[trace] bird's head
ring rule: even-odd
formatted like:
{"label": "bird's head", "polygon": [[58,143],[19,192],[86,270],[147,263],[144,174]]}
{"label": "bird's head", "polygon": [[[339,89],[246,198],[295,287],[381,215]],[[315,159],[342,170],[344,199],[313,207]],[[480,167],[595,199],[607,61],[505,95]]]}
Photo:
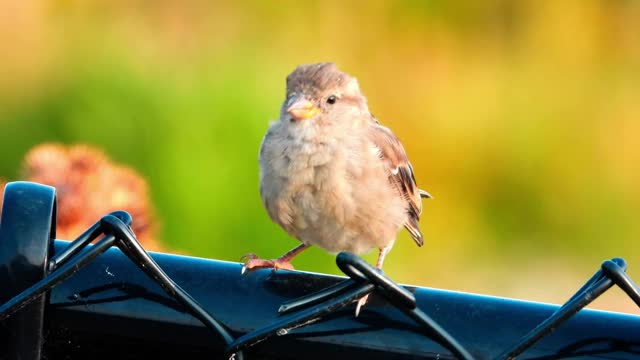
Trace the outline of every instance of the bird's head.
{"label": "bird's head", "polygon": [[362,118],[362,114],[368,114],[367,102],[360,90],[356,79],[338,70],[334,63],[318,63],[298,66],[287,78],[286,98],[282,106],[280,120],[289,123],[294,126],[318,126],[322,124],[334,125],[338,122],[356,122]]}

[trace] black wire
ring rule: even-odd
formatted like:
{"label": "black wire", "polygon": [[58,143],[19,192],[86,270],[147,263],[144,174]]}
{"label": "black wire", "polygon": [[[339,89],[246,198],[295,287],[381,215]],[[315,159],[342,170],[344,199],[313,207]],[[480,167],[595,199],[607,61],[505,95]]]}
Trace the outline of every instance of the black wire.
{"label": "black wire", "polygon": [[426,330],[426,334],[452,352],[457,358],[470,360],[474,358],[460,343],[447,332],[440,325],[418,308],[410,309],[402,308],[403,312],[409,316],[419,324]]}
{"label": "black wire", "polygon": [[[4,304],[0,308],[0,321],[7,318],[25,306],[45,292],[49,290],[69,277],[81,269],[116,242],[116,237],[109,235],[105,236],[87,251],[79,255],[75,261],[68,261],[99,236],[103,232],[100,221],[92,225],[75,240],[70,243],[64,250],[52,258],[48,264],[49,274],[44,278],[27,288]],[[132,220],[130,215],[123,211],[115,211],[108,215],[119,219],[128,226]]]}
{"label": "black wire", "polygon": [[338,255],[336,260],[339,267],[346,275],[359,277],[363,276],[376,286],[376,291],[383,295],[387,300],[414,320],[426,330],[426,334],[432,337],[436,341],[452,352],[457,358],[469,360],[474,359],[472,355],[452,336],[436,322],[418,308],[416,304],[415,296],[403,287],[394,282],[380,271],[369,264],[361,258],[351,253],[343,252]]}
{"label": "black wire", "polygon": [[[356,255],[344,252],[337,256],[336,261],[340,269],[353,279],[340,283],[318,292],[282,304],[279,313],[284,314],[295,312],[261,328],[252,331],[234,341],[227,349],[227,354],[249,347],[276,335],[283,336],[293,329],[316,321],[340,308],[348,305],[374,290],[379,292],[395,306],[404,312],[424,328],[427,334],[450,350],[456,357],[468,360],[474,359],[459,343],[432,319],[416,307],[416,302],[413,294],[393,281],[381,272]],[[318,304],[309,308],[312,304]]]}
{"label": "black wire", "polygon": [[616,283],[622,287],[634,300],[640,307],[640,294],[638,288],[624,272],[626,268],[626,262],[620,258],[613,258],[615,259],[605,261],[600,269],[564,304],[549,317],[521,338],[518,343],[499,356],[498,359],[513,359],[532,346],[542,338],[552,332],[560,325],[609,289]]}
{"label": "black wire", "polygon": [[397,307],[413,309],[417,307],[415,296],[406,289],[393,281],[378,269],[370,265],[363,259],[351,253],[343,252],[338,254],[336,261],[339,268],[346,274],[354,279],[362,277],[366,280],[376,285],[378,291],[383,295]]}
{"label": "black wire", "polygon": [[[163,288],[165,292],[181,304],[195,317],[221,337],[227,346],[233,342],[233,338],[226,329],[185,291],[172,281],[141,246],[130,228],[131,216],[123,211],[117,211],[105,216],[98,222],[88,229],[62,251],[51,259],[49,266],[50,273],[43,279],[37,282],[0,306],[0,321],[9,317],[44,293],[71,276],[113,245],[117,245],[134,263]],[[102,232],[106,234],[102,239],[84,252],[81,251]],[[230,358],[237,360],[244,360],[244,354],[240,351],[234,354],[230,354]]]}
{"label": "black wire", "polygon": [[375,286],[369,282],[358,286],[315,306],[281,318],[261,328],[256,329],[235,340],[226,350],[227,354],[244,349],[275,335],[283,336],[294,329],[316,321],[324,316],[329,314],[341,308],[370,293],[374,290]]}
{"label": "black wire", "polygon": [[[186,307],[189,312],[206,326],[218,334],[228,347],[234,339],[226,329],[194,299],[185,291],[175,283],[145,251],[137,240],[131,228],[118,218],[111,215],[107,215],[101,219],[101,224],[106,232],[112,233],[120,240],[117,245],[134,263],[165,290],[168,294]],[[243,353],[239,351],[234,354],[230,354],[230,359],[243,360]]]}
{"label": "black wire", "polygon": [[[575,293],[567,302],[571,301],[578,297],[582,296],[584,291],[591,287],[596,282],[602,279],[605,275],[602,269],[600,269],[579,289]],[[623,269],[626,270],[627,266],[626,261],[621,258],[614,258],[610,260],[614,262]]]}
{"label": "black wire", "polygon": [[[48,268],[50,273],[63,263],[74,256],[95,239],[103,232],[103,229],[100,220],[90,227],[72,242],[62,251],[49,260]],[[131,215],[124,211],[115,211],[108,214],[107,216],[114,216],[124,222],[127,226],[131,226],[132,222],[132,218]]]}
{"label": "black wire", "polygon": [[360,285],[352,280],[346,280],[314,293],[282,303],[277,311],[281,315],[298,311],[308,307],[328,300],[336,296],[353,289]]}
{"label": "black wire", "polygon": [[49,290],[69,277],[78,271],[107,249],[112,246],[116,238],[112,235],[105,236],[86,252],[79,254],[77,261],[69,261],[58,267],[57,270],[51,273],[46,277],[27,288],[0,307],[0,321],[4,320],[37,298],[43,293]]}
{"label": "black wire", "polygon": [[[113,245],[118,246],[125,255],[159,285],[170,296],[185,307],[187,311],[216,333],[226,344],[226,354],[230,359],[243,360],[243,350],[274,335],[284,335],[295,329],[311,323],[337,310],[374,291],[382,295],[393,305],[405,313],[424,328],[427,335],[447,348],[457,357],[463,359],[473,359],[469,352],[432,319],[418,308],[413,294],[359,257],[345,252],[339,254],[336,259],[337,265],[350,279],[315,293],[282,304],[278,312],[283,316],[274,322],[235,339],[230,335],[229,331],[184,290],[173,281],[146,252],[137,240],[130,226],[131,218],[127,212],[117,211],[103,217],[99,222],[93,225],[49,261],[49,275],[0,306],[0,321],[6,319],[38,297],[75,273]],[[502,359],[514,359],[615,284],[622,288],[631,299],[640,307],[640,289],[626,273],[626,262],[620,258],[604,261],[599,270],[564,304],[549,317],[520,339],[518,343],[497,358]],[[96,244],[85,250],[88,245],[102,233],[106,234]]]}
{"label": "black wire", "polygon": [[602,271],[627,293],[628,296],[635,302],[638,307],[640,307],[640,289],[626,273],[624,268],[617,263],[613,261],[605,261],[602,265]]}

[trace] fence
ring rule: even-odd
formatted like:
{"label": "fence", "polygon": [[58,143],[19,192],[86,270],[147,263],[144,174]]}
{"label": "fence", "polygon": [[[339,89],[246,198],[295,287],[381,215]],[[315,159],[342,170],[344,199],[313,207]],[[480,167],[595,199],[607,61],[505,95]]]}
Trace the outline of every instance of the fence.
{"label": "fence", "polygon": [[[364,357],[368,359],[511,359],[517,356],[530,359],[591,358],[640,359],[640,316],[592,310],[582,308],[614,285],[619,285],[640,307],[640,290],[625,273],[626,265],[623,259],[608,260],[564,305],[560,306],[434,289],[399,285],[355,255],[344,253],[337,255],[337,264],[348,277],[338,277],[312,273],[262,270],[241,275],[242,264],[159,253],[149,255],[139,244],[129,226],[132,220],[124,211],[106,215],[73,242],[55,240],[55,189],[34,183],[16,182],[7,185],[0,224],[0,322],[0,359],[56,359],[176,357],[190,358],[273,359],[315,359]],[[362,314],[354,317],[354,300],[373,292]]]}

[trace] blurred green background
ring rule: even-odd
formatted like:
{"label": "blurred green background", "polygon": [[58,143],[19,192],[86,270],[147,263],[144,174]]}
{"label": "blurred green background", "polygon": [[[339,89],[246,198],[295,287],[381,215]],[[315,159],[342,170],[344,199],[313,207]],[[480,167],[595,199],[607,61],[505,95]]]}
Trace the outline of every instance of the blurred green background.
{"label": "blurred green background", "polygon": [[[28,149],[41,142],[88,143],[104,149],[114,160],[134,167],[147,178],[161,227],[161,240],[171,251],[235,261],[249,251],[271,259],[298,244],[268,219],[259,199],[257,151],[269,121],[276,118],[284,95],[285,76],[299,64],[329,60],[359,79],[373,113],[402,139],[416,171],[417,182],[436,197],[426,202],[421,225],[427,241],[419,250],[404,230],[386,261],[385,271],[399,282],[550,302],[564,302],[608,257],[623,256],[630,262],[630,274],[640,281],[640,141],[640,2],[627,0],[505,1],[254,1],[75,1],[1,0],[0,11],[0,177],[17,180],[21,160]],[[330,254],[314,248],[293,261],[298,270],[339,273]],[[597,308],[639,312],[618,289],[593,304]]]}

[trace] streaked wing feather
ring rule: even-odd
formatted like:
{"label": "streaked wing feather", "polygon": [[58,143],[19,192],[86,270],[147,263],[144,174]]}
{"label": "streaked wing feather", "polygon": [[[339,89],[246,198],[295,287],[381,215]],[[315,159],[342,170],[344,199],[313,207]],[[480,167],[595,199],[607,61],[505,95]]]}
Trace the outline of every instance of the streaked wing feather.
{"label": "streaked wing feather", "polygon": [[405,150],[397,137],[387,128],[381,125],[375,120],[371,124],[370,139],[379,150],[380,158],[385,162],[390,182],[396,187],[400,195],[408,202],[408,219],[404,225],[407,229],[416,243],[421,247],[423,244],[423,237],[418,225],[418,221],[422,210],[421,198],[427,193],[418,189],[414,175],[413,169],[407,157]]}

